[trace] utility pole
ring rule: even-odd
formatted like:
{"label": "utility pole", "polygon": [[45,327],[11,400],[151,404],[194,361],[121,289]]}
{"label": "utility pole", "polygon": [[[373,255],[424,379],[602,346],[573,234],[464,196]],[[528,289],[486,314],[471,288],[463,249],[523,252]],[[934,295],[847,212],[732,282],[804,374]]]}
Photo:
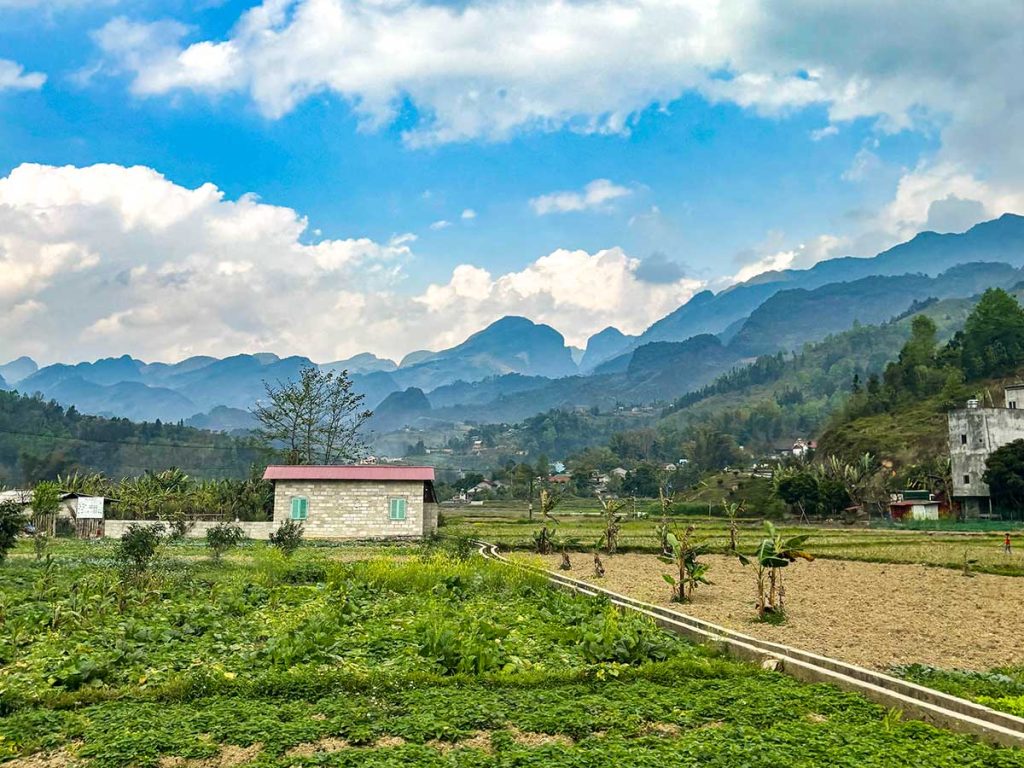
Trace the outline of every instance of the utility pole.
{"label": "utility pole", "polygon": [[528,491],[528,519],[532,522],[533,512],[533,499],[534,479],[531,475],[529,482]]}

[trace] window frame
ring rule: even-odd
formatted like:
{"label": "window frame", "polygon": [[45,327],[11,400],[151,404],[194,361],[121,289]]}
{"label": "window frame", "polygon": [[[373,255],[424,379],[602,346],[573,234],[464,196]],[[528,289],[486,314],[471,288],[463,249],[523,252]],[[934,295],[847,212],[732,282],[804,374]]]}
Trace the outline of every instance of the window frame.
{"label": "window frame", "polygon": [[964,477],[964,484],[966,485],[970,485],[971,483],[971,479],[969,474],[965,474]]}
{"label": "window frame", "polygon": [[[390,522],[405,522],[408,518],[408,498],[403,496],[388,496],[388,510]],[[396,516],[396,503],[400,504],[400,516]]]}
{"label": "window frame", "polygon": [[[290,503],[290,519],[296,521],[304,521],[308,519],[308,497],[300,495],[291,496]],[[300,502],[299,509],[301,514],[297,516],[296,502]]]}

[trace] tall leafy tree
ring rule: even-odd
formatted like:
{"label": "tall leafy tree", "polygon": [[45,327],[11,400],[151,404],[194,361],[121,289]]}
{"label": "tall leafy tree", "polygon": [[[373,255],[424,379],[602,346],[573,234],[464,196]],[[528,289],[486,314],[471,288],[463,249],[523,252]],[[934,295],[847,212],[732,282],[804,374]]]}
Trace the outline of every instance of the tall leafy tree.
{"label": "tall leafy tree", "polygon": [[268,446],[283,453],[284,460],[290,464],[331,464],[358,459],[366,453],[366,444],[360,429],[373,412],[363,408],[364,395],[355,392],[346,371],[326,372],[314,367],[302,368],[298,380],[272,383],[264,382],[266,399],[253,406],[252,412],[259,423],[258,438]]}
{"label": "tall leafy tree", "polygon": [[1024,440],[1016,440],[999,448],[988,457],[983,479],[989,486],[993,502],[1002,508],[1015,509],[1024,509]]}
{"label": "tall leafy tree", "polygon": [[936,323],[929,317],[922,314],[914,317],[911,326],[911,336],[901,350],[897,361],[890,363],[885,372],[885,383],[896,392],[905,392],[917,395],[927,395],[942,385],[945,378],[937,368],[935,358],[938,344]]}
{"label": "tall leafy tree", "polygon": [[802,467],[795,467],[777,472],[773,480],[773,491],[777,498],[789,505],[799,510],[801,520],[805,520],[809,511],[813,513],[818,507],[820,494],[818,479],[812,470]]}
{"label": "tall leafy tree", "polygon": [[974,379],[1008,374],[1015,370],[1024,360],[1024,310],[1010,294],[999,288],[989,288],[984,294],[966,321],[961,340],[961,364],[968,379]]}

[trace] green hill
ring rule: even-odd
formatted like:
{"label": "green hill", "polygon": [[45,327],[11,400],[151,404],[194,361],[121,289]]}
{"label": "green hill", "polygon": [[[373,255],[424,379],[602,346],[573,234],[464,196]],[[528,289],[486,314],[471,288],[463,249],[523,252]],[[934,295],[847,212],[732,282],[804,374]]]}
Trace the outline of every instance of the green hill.
{"label": "green hill", "polygon": [[947,412],[964,406],[967,399],[976,398],[985,403],[1001,403],[1005,385],[1020,382],[1024,367],[1024,311],[1019,304],[1024,295],[1020,289],[1008,294],[1000,290],[987,291],[954,334],[946,334],[948,341],[924,324],[914,327],[913,335],[878,380],[867,381],[867,386],[854,393],[842,409],[837,410],[819,441],[819,452],[850,458],[868,453],[902,466],[925,464],[947,455]]}
{"label": "green hill", "polygon": [[740,444],[760,453],[798,437],[814,437],[824,429],[832,414],[842,408],[849,396],[855,378],[866,383],[872,374],[881,375],[888,363],[895,359],[911,334],[912,317],[923,313],[935,322],[940,340],[950,339],[962,326],[977,299],[947,299],[916,304],[903,315],[881,325],[860,325],[804,347],[798,354],[763,355],[749,365],[735,368],[700,390],[684,395],[664,412],[658,428],[680,431],[706,426],[730,435]]}
{"label": "green hill", "polygon": [[126,419],[112,419],[83,415],[73,408],[66,409],[54,402],[10,392],[0,392],[0,485],[22,485],[75,471],[100,472],[114,478],[141,474],[148,470],[159,471],[174,466],[197,478],[246,477],[252,464],[260,460],[260,452],[251,443],[222,434],[173,424],[155,423],[134,423]]}

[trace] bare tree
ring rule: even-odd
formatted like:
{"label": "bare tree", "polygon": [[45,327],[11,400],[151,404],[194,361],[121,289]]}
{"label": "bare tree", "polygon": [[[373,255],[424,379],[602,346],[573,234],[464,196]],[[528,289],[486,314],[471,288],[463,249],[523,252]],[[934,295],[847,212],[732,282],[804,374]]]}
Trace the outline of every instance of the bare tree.
{"label": "bare tree", "polygon": [[362,408],[365,395],[354,392],[346,370],[338,374],[332,373],[326,374],[324,413],[321,424],[319,445],[322,453],[323,464],[332,464],[339,460],[349,460],[362,456],[365,452],[365,445],[359,431],[364,422],[372,416],[372,411]]}
{"label": "bare tree", "polygon": [[298,380],[264,384],[266,399],[253,406],[252,413],[259,423],[256,435],[270,447],[282,451],[287,464],[329,464],[358,459],[366,453],[366,445],[360,432],[363,424],[373,413],[362,408],[364,395],[354,392],[347,371],[325,373],[314,366],[301,369]]}

